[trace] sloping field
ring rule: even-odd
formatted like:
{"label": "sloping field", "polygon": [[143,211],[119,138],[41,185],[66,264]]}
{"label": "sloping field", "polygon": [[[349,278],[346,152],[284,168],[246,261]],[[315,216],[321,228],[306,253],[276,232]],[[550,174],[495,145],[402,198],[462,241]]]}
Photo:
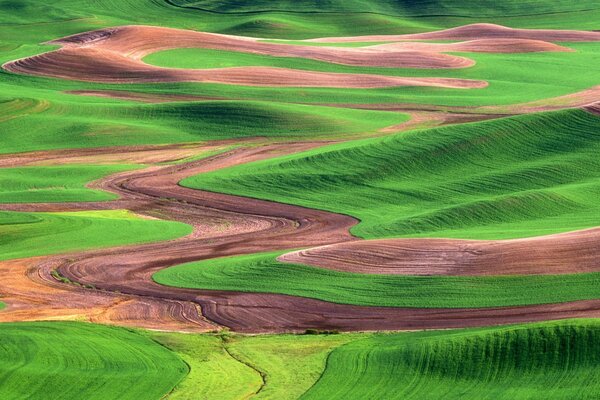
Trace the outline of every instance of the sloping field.
{"label": "sloping field", "polygon": [[0,168],[0,203],[51,202],[90,201],[99,201],[116,199],[115,195],[97,190],[86,188],[86,184],[107,175],[136,168],[130,165],[74,165],[66,166]]}
{"label": "sloping field", "polygon": [[210,335],[186,335],[170,333],[151,334],[152,338],[178,354],[191,368],[190,374],[177,386],[169,397],[173,399],[187,399],[197,397],[218,400],[234,400],[247,398],[291,400],[297,399],[313,385],[320,377],[325,368],[327,357],[332,350],[339,346],[366,336],[362,334],[336,335],[270,335],[248,336],[224,334]]}
{"label": "sloping field", "polygon": [[599,146],[600,118],[584,111],[570,110],[412,132],[327,147],[306,153],[229,168],[186,179],[181,184],[191,187],[261,198],[353,215],[362,221],[351,231],[364,238],[412,236],[499,239],[533,236],[592,227],[600,224],[600,213],[597,206],[599,167],[595,149]]}
{"label": "sloping field", "polygon": [[9,120],[3,123],[4,145],[0,153],[8,153],[39,150],[135,145],[180,143],[260,136],[287,139],[294,139],[339,136],[373,132],[385,127],[402,123],[409,118],[404,114],[376,111],[347,109],[343,110],[327,107],[232,101],[136,105],[116,105],[112,99],[108,104],[57,104],[45,112]]}
{"label": "sloping field", "polygon": [[517,1],[511,0],[499,3],[491,0],[477,0],[467,5],[458,0],[428,0],[420,1],[408,0],[402,1],[384,0],[376,1],[354,0],[350,1],[336,0],[331,0],[324,2],[313,0],[302,0],[298,1],[282,0],[270,1],[262,0],[249,3],[237,0],[216,1],[212,0],[172,0],[172,3],[182,7],[211,10],[225,13],[260,12],[273,11],[304,12],[368,12],[397,15],[445,15],[470,16],[477,17],[553,13],[561,13],[577,11],[588,11],[598,8],[596,3],[589,0],[576,3],[564,0],[555,1],[551,3],[540,0]]}
{"label": "sloping field", "polygon": [[160,345],[143,336],[124,329],[91,324],[56,322],[2,324],[0,328],[0,382],[0,397],[7,399],[117,399],[162,399],[188,372],[188,367],[180,358]]}
{"label": "sloping field", "polygon": [[60,213],[33,213],[0,211],[0,260],[4,260],[75,251],[80,251],[88,249],[173,239],[191,233],[191,227],[178,222],[142,219],[127,211],[121,210],[109,211],[68,212]]}
{"label": "sloping field", "polygon": [[363,399],[367,398],[412,399],[591,399],[599,397],[598,376],[598,336],[600,332],[598,322],[594,320],[564,321],[501,328],[381,335],[354,342],[334,350],[329,358],[324,374],[314,387],[303,395],[301,399]]}

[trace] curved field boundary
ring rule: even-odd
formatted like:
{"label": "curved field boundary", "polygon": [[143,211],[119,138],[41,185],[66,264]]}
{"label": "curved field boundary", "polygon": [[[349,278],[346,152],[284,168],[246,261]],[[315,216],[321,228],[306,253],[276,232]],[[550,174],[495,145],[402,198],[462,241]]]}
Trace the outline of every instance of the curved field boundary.
{"label": "curved field boundary", "polygon": [[438,31],[414,34],[396,35],[378,35],[347,37],[339,37],[311,39],[307,41],[335,43],[338,42],[378,42],[412,40],[468,40],[493,39],[508,39],[506,38],[537,40],[553,42],[561,42],[596,41],[600,40],[600,32],[590,31],[562,30],[534,29],[515,29],[496,24],[484,23],[477,23]]}
{"label": "curved field boundary", "polygon": [[[426,276],[356,273],[337,271],[299,264],[284,264],[277,262],[276,258],[281,252],[219,258],[182,264],[159,271],[152,276],[155,281],[168,286],[192,289],[239,291],[253,293],[272,293],[309,298],[334,303],[364,306],[429,308],[475,308],[535,305],[600,299],[600,272],[591,273],[548,275],[470,276]],[[373,247],[373,254],[381,249]]]}
{"label": "curved field boundary", "polygon": [[569,274],[600,271],[600,260],[598,256],[598,246],[600,242],[600,228],[584,230],[531,238],[496,241],[487,241],[440,239],[392,239],[355,241],[330,245],[287,253],[278,257],[279,261],[298,264],[304,264],[337,271],[372,274],[411,275],[518,275]]}
{"label": "curved field boundary", "polygon": [[69,322],[8,323],[0,325],[0,382],[0,398],[59,399],[162,399],[188,372],[188,367],[177,355],[144,336],[120,328]]}
{"label": "curved field boundary", "polygon": [[393,400],[416,399],[489,399],[510,400],[533,399],[593,399],[600,396],[598,378],[600,361],[598,348],[600,331],[597,320],[572,320],[496,328],[375,335],[362,340],[357,340],[333,350],[328,359],[327,367],[317,384],[302,396],[303,400],[315,399],[382,398]]}

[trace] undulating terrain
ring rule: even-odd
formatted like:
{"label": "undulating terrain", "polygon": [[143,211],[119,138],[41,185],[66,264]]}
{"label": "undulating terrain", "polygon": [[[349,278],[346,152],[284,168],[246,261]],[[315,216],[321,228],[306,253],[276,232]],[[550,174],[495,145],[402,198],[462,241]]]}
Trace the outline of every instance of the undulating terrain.
{"label": "undulating terrain", "polygon": [[600,399],[600,5],[596,0],[418,0],[273,0],[269,1],[123,0],[74,1],[0,0],[0,399]]}

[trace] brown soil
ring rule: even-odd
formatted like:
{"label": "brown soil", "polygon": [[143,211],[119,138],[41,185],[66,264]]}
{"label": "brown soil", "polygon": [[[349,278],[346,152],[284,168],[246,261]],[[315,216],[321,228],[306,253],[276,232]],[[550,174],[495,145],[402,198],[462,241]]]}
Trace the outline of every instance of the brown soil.
{"label": "brown soil", "polygon": [[595,102],[597,103],[590,104],[584,107],[585,110],[594,114],[600,115],[600,102]]}
{"label": "brown soil", "polygon": [[194,304],[189,302],[173,301],[166,299],[157,300],[87,289],[61,283],[53,279],[45,279],[39,275],[38,266],[43,259],[32,259],[5,261],[0,262],[0,273],[3,277],[0,281],[0,291],[3,300],[9,306],[0,313],[0,322],[46,320],[83,320],[93,322],[145,328],[195,332],[216,329],[217,325],[201,318]]}
{"label": "brown soil", "polygon": [[572,42],[595,41],[600,40],[600,32],[592,31],[562,30],[524,29],[515,29],[494,24],[484,23],[477,23],[444,30],[416,34],[394,35],[377,35],[350,37],[336,37],[313,39],[308,41],[333,43],[356,42],[420,40],[470,40],[493,39],[516,39],[533,40],[549,42]]}
{"label": "brown soil", "polygon": [[556,52],[573,51],[569,48],[552,43],[540,40],[501,38],[495,39],[480,39],[454,43],[406,42],[388,43],[368,47],[366,48],[390,51],[413,51],[436,52],[470,52],[493,53],[515,53],[538,52]]}
{"label": "brown soil", "polygon": [[483,241],[443,239],[401,239],[367,240],[342,243],[302,250],[279,256],[280,261],[312,265],[318,267],[348,272],[376,274],[425,275],[514,275],[537,274],[567,274],[600,271],[600,260],[597,255],[600,244],[600,228],[592,229],[539,237],[511,240]]}

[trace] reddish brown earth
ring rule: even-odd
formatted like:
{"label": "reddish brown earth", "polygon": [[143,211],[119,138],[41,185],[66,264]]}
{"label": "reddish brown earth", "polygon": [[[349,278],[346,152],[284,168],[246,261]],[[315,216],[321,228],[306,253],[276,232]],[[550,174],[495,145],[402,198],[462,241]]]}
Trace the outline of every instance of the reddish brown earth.
{"label": "reddish brown earth", "polygon": [[493,53],[515,53],[538,52],[550,52],[573,51],[569,48],[552,43],[540,40],[501,38],[494,39],[479,39],[462,42],[448,43],[412,42],[408,41],[382,44],[366,47],[368,49],[374,49],[388,51],[411,51],[436,52],[470,52]]}
{"label": "reddish brown earth", "polygon": [[590,104],[585,107],[584,108],[588,111],[595,114],[600,115],[600,102],[595,102],[597,103]]}
{"label": "reddish brown earth", "polygon": [[537,274],[568,274],[600,271],[600,228],[523,239],[486,241],[442,239],[395,239],[355,241],[324,246],[288,253],[278,257],[280,261],[310,265],[339,271],[374,274],[429,275],[514,275]]}
{"label": "reddish brown earth", "polygon": [[187,302],[146,298],[81,288],[60,283],[42,276],[38,268],[41,258],[5,261],[0,262],[0,273],[3,277],[0,281],[0,291],[3,301],[8,303],[8,307],[0,313],[0,322],[47,320],[84,320],[93,322],[154,329],[182,331],[205,331],[219,328],[216,324],[201,318],[194,304]]}
{"label": "reddish brown earth", "polygon": [[149,53],[172,48],[193,47],[241,51],[268,55],[302,57],[349,65],[426,68],[458,68],[472,66],[474,61],[461,57],[434,52],[384,51],[372,49],[334,48],[275,44],[258,42],[254,39],[175,29],[143,26],[126,26],[83,33],[50,42],[62,46],[60,49],[6,63],[2,68],[15,73],[48,76],[75,80],[112,83],[123,82],[177,82],[181,81],[217,83],[256,86],[323,87],[372,88],[402,86],[430,86],[452,88],[481,88],[487,86],[487,82],[474,80],[449,78],[421,78],[399,77],[365,74],[330,73],[269,67],[240,67],[196,70],[156,67],[144,63],[141,59]]}
{"label": "reddish brown earth", "polygon": [[347,37],[336,37],[312,39],[308,41],[318,42],[337,43],[350,42],[393,41],[416,40],[470,40],[493,39],[516,39],[533,40],[549,42],[573,42],[596,41],[600,40],[600,32],[594,31],[558,30],[528,29],[515,29],[499,25],[486,23],[477,23],[439,31],[415,34],[393,35],[378,35]]}
{"label": "reddish brown earth", "polygon": [[65,91],[65,93],[78,95],[111,98],[148,103],[178,102],[183,101],[193,101],[216,100],[232,100],[227,98],[189,95],[163,94],[153,94],[147,93],[116,90],[73,90],[71,91]]}

